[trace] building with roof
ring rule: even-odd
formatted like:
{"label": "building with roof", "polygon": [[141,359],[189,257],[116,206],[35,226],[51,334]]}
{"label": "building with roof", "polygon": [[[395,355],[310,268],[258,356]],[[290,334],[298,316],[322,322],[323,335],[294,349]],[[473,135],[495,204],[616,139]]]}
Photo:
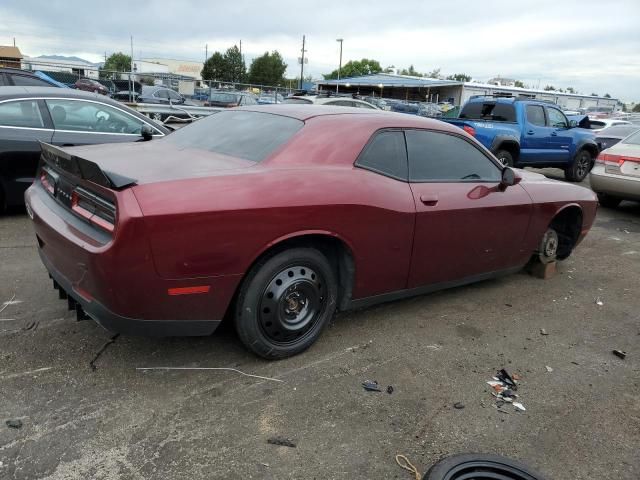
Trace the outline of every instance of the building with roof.
{"label": "building with roof", "polygon": [[169,73],[183,77],[188,77],[197,80],[201,80],[201,71],[203,67],[203,63],[199,62],[184,60],[157,58],[145,58],[140,61],[151,63],[159,64],[167,67]]}
{"label": "building with roof", "polygon": [[338,80],[320,80],[317,85],[320,90],[363,95],[380,96],[386,98],[410,101],[433,102],[447,102],[453,105],[460,106],[471,98],[479,96],[515,96],[548,101],[555,103],[567,110],[587,109],[591,107],[602,107],[614,111],[618,109],[619,101],[612,98],[559,92],[492,84],[488,83],[467,82],[381,73],[344,78]]}
{"label": "building with roof", "polygon": [[26,70],[49,72],[61,72],[71,74],[69,78],[75,77],[76,78],[85,77],[94,79],[98,79],[99,75],[99,67],[95,64],[77,57],[66,57],[54,55],[50,57],[46,56],[30,57],[24,57],[22,61],[22,68]]}
{"label": "building with roof", "polygon": [[14,46],[0,46],[0,67],[21,68],[21,61],[23,57],[18,47]]}

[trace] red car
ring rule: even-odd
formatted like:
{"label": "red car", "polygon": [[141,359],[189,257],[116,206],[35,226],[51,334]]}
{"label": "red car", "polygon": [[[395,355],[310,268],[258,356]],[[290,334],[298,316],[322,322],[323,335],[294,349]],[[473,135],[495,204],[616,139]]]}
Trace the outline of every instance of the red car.
{"label": "red car", "polygon": [[543,262],[567,258],[592,225],[598,200],[589,189],[548,179],[539,174],[503,167],[487,149],[460,129],[434,120],[388,112],[338,107],[275,105],[238,108],[217,113],[153,142],[80,147],[62,150],[45,144],[39,177],[26,193],[28,213],[33,218],[40,256],[61,294],[81,317],[86,314],[111,331],[148,335],[209,335],[227,314],[232,317],[242,342],[252,351],[266,358],[283,358],[309,348],[336,312],[481,280],[521,269],[533,257]]}
{"label": "red car", "polygon": [[75,83],[75,88],[80,90],[97,93],[104,95],[108,95],[109,91],[106,87],[97,81],[87,78],[79,78]]}

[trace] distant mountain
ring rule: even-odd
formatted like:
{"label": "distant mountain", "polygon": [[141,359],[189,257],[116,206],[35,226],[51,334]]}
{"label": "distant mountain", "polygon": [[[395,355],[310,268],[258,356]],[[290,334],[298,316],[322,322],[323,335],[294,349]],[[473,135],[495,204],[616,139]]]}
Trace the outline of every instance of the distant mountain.
{"label": "distant mountain", "polygon": [[45,58],[58,60],[63,61],[67,60],[68,61],[78,61],[93,65],[94,65],[92,62],[76,56],[51,55],[41,55],[37,57],[34,58]]}

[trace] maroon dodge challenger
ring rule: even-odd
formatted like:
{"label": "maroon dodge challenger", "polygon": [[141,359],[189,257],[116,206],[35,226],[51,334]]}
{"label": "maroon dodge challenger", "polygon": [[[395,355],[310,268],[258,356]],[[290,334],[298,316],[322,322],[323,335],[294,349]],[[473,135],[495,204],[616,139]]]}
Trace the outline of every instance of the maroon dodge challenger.
{"label": "maroon dodge challenger", "polygon": [[462,130],[437,121],[408,115],[350,108],[292,105],[241,108],[219,112],[156,141],[60,149],[43,143],[39,177],[26,193],[27,211],[34,221],[39,253],[60,295],[80,317],[90,317],[110,331],[144,335],[210,335],[227,315],[233,318],[240,339],[250,350],[266,358],[283,358],[303,351],[317,339],[335,312],[416,295],[517,271],[530,261],[547,262],[566,259],[592,226],[597,208],[596,196],[588,189],[552,180],[538,174],[502,166],[489,151]]}

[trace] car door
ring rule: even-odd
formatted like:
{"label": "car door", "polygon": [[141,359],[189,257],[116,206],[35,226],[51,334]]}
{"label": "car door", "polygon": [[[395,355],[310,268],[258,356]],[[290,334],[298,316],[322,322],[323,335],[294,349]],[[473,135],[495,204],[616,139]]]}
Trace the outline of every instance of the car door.
{"label": "car door", "polygon": [[557,108],[546,105],[547,119],[548,125],[550,128],[550,133],[547,139],[549,146],[549,162],[565,163],[570,160],[570,153],[572,150],[573,138],[569,126],[569,122],[565,115]]}
{"label": "car door", "polygon": [[52,141],[53,145],[64,146],[72,146],[105,143],[137,141],[141,139],[141,129],[145,122],[113,106],[96,101],[70,98],[68,99],[47,99],[46,104],[55,130]]}
{"label": "car door", "polygon": [[409,288],[473,278],[489,272],[501,271],[516,265],[522,256],[522,246],[531,213],[531,198],[520,185],[504,188],[500,184],[502,167],[471,140],[453,133],[424,130],[406,130],[406,138],[409,167],[409,180],[416,206],[416,219],[411,269],[408,284]]}
{"label": "car door", "polygon": [[8,204],[23,204],[22,196],[24,192],[33,181],[35,176],[40,156],[40,147],[39,142],[51,142],[53,131],[47,117],[42,114],[41,107],[44,108],[37,99],[23,99],[21,100],[10,100],[0,102],[0,184],[1,188],[0,197],[4,196]]}
{"label": "car door", "polygon": [[524,119],[519,162],[522,164],[531,164],[548,162],[550,159],[550,146],[548,142],[548,138],[551,134],[553,129],[547,126],[545,111],[543,105],[532,104],[528,104],[524,110]]}
{"label": "car door", "polygon": [[169,94],[168,90],[164,89],[156,90],[153,94],[153,98],[159,103],[164,104],[168,104],[169,102]]}

